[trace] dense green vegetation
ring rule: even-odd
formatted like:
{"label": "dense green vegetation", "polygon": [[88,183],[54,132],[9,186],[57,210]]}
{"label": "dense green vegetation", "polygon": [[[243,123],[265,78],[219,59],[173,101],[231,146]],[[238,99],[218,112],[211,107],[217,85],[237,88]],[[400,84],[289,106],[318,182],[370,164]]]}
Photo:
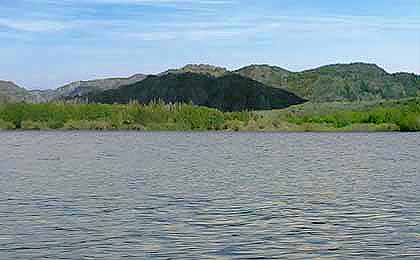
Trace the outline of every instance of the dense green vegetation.
{"label": "dense green vegetation", "polygon": [[170,74],[172,73],[161,76],[150,76],[144,80],[131,85],[126,86],[116,89],[93,94],[88,97],[90,102],[111,104],[116,103],[128,103],[134,100],[144,104],[151,102],[158,99],[162,100],[166,103],[187,103],[191,102],[197,105],[215,108],[223,111],[264,110],[285,108],[291,105],[300,104],[307,101],[287,91],[281,89],[269,87],[251,79],[234,74],[219,77],[215,77],[206,74],[186,73]]}
{"label": "dense green vegetation", "polygon": [[391,74],[374,64],[356,63],[351,64],[340,64],[324,66],[319,68],[300,72],[292,72],[276,67],[265,65],[254,65],[243,68],[235,72],[243,76],[249,77],[264,84],[274,87],[285,89],[299,96],[314,102],[349,101],[392,99],[397,99],[420,96],[420,76],[408,73],[399,73]]}
{"label": "dense green vegetation", "polygon": [[420,99],[414,99],[368,102],[355,102],[315,103],[309,103],[293,107],[279,111],[267,111],[261,116],[269,118],[275,118],[299,125],[305,125],[309,127],[320,126],[341,130],[355,131],[360,130],[364,131],[373,130],[377,130],[420,131]]}
{"label": "dense green vegetation", "polygon": [[121,105],[91,104],[72,104],[60,103],[34,104],[17,103],[0,105],[0,129],[64,129],[109,130],[115,129],[140,130],[219,130],[233,128],[237,122],[246,124],[253,115],[249,112],[245,112],[223,113],[214,109],[183,104],[166,105],[162,103],[151,103],[148,105],[133,104]]}
{"label": "dense green vegetation", "polygon": [[211,108],[194,106],[190,104],[176,104],[168,105],[160,102],[144,105],[133,103],[124,105],[90,104],[52,103],[44,104],[32,104],[20,103],[0,105],[0,129],[27,129],[31,130],[44,129],[85,130],[143,130],[148,131],[159,130],[194,131],[217,130],[240,131],[420,131],[420,99],[407,99],[409,100],[374,102],[348,103],[310,103],[294,106],[286,109],[254,112],[223,112]]}

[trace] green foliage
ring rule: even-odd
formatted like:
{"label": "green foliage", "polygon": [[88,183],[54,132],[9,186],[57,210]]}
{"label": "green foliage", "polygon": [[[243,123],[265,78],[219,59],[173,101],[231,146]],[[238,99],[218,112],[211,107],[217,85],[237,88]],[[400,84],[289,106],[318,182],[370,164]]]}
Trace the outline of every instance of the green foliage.
{"label": "green foliage", "polygon": [[1,119],[0,120],[0,130],[12,130],[16,128],[16,127],[12,122],[8,122]]}
{"label": "green foliage", "polygon": [[[351,128],[351,126],[363,124],[368,125],[374,125],[391,126],[398,126],[401,131],[420,131],[420,100],[416,99],[410,99],[412,100],[396,101],[385,104],[381,103],[373,107],[362,110],[338,110],[317,114],[316,112],[292,113],[286,114],[286,118],[288,122],[298,124],[310,123],[314,124],[325,124],[338,129],[343,128]],[[319,106],[323,106],[320,103]]]}
{"label": "green foliage", "polygon": [[45,104],[29,104],[21,103],[0,105],[0,130],[17,129],[38,130],[42,129],[89,130],[133,130],[166,131],[215,131],[219,130],[236,131],[373,131],[420,131],[420,99],[405,100],[381,102],[374,104],[367,103],[363,105],[358,103],[312,104],[305,104],[284,110],[257,112],[222,112],[216,109],[195,106],[191,104],[165,104],[161,102],[153,102],[147,105],[132,103],[125,105],[49,103]]}
{"label": "green foliage", "polygon": [[153,102],[147,105],[132,103],[125,105],[50,103],[46,104],[28,104],[24,103],[6,104],[0,105],[0,129],[28,129],[32,130],[39,129],[64,129],[109,130],[116,129],[141,130],[222,130],[226,120],[238,119],[246,123],[252,116],[252,113],[246,112],[224,113],[215,109],[194,106],[190,104],[174,104],[168,105],[161,102]]}
{"label": "green foliage", "polygon": [[24,120],[26,121],[22,121],[20,126],[22,129],[29,130],[36,130],[47,129],[51,129],[48,123],[49,122],[42,121],[38,121]]}
{"label": "green foliage", "polygon": [[223,125],[223,129],[233,131],[239,131],[243,129],[244,127],[244,122],[241,121],[236,119],[232,119],[234,120],[229,120]]}
{"label": "green foliage", "polygon": [[404,73],[389,74],[384,70],[376,65],[372,64],[358,63],[350,64],[338,64],[325,66],[318,68],[301,72],[290,72],[280,68],[263,65],[256,65],[246,67],[237,71],[240,75],[251,78],[266,85],[287,90],[299,96],[314,102],[349,101],[369,100],[392,99],[396,99],[420,96],[420,76],[414,74]]}
{"label": "green foliage", "polygon": [[398,123],[399,126],[402,131],[420,131],[420,115],[411,113],[406,116],[402,118],[401,119]]}
{"label": "green foliage", "polygon": [[108,121],[94,121],[82,120],[76,121],[70,120],[64,124],[63,129],[68,130],[76,130],[80,129],[87,130],[111,130],[116,129],[112,122]]}

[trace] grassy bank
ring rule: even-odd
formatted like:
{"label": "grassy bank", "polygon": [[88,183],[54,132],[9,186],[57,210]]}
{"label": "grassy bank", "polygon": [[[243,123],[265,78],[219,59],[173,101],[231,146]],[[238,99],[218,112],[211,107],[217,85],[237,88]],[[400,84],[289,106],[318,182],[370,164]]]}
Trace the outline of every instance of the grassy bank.
{"label": "grassy bank", "polygon": [[39,104],[30,104],[21,103],[17,104],[6,104],[0,105],[0,129],[24,129],[28,130],[49,129],[76,130],[175,130],[183,131],[192,130],[219,130],[228,129],[235,126],[238,122],[246,124],[253,115],[249,112],[223,113],[217,110],[204,107],[198,107],[186,104],[167,105],[160,103],[152,103],[148,105],[133,104],[123,105],[89,104],[71,104],[61,103]]}
{"label": "grassy bank", "polygon": [[189,131],[223,130],[230,131],[384,131],[420,131],[420,99],[415,99],[394,101],[354,103],[309,103],[280,110],[253,112],[224,113],[214,109],[184,104],[167,105],[160,103],[152,103],[148,105],[133,104],[125,105],[81,104],[52,103],[48,104],[6,104],[0,105],[0,129],[6,130],[19,129],[31,130],[50,129],[73,130],[135,130],[154,131],[158,130]]}
{"label": "grassy bank", "polygon": [[288,109],[256,112],[262,119],[283,122],[285,121],[310,131],[314,130],[319,131],[420,131],[420,99],[405,99],[403,100],[380,101],[360,102],[340,102],[318,103],[308,103],[296,106],[289,107]]}

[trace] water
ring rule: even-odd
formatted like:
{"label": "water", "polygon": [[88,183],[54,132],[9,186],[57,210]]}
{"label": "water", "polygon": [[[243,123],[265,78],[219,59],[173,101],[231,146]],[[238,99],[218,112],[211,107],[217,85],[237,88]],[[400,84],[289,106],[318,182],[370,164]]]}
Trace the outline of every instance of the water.
{"label": "water", "polygon": [[190,133],[81,132],[2,132],[0,138],[0,259],[420,259],[420,135],[395,133],[322,134]]}

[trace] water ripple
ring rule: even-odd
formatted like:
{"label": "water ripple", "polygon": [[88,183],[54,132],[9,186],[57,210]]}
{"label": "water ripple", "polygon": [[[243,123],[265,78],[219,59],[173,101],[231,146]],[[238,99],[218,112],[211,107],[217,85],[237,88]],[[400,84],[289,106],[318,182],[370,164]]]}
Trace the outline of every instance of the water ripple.
{"label": "water ripple", "polygon": [[80,132],[6,132],[0,134],[0,259],[340,259],[420,259],[420,249],[420,141],[419,134],[372,134],[360,133],[354,134],[196,133]]}

